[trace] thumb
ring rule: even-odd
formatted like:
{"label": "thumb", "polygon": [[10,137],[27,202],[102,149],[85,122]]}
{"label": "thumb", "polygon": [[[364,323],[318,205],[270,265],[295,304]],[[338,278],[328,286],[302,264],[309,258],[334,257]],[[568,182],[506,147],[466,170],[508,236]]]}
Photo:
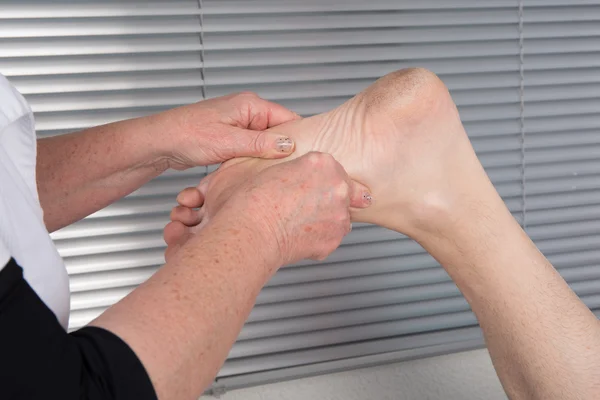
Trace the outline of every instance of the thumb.
{"label": "thumb", "polygon": [[363,209],[369,207],[372,203],[372,196],[370,190],[364,185],[353,180],[350,180],[350,194],[349,192],[350,200],[350,208],[356,208]]}
{"label": "thumb", "polygon": [[286,157],[293,153],[295,149],[295,144],[293,140],[286,135],[268,131],[256,131],[241,129],[237,129],[239,132],[234,133],[238,139],[233,141],[235,147],[230,150],[235,154],[235,157],[252,157],[272,159]]}

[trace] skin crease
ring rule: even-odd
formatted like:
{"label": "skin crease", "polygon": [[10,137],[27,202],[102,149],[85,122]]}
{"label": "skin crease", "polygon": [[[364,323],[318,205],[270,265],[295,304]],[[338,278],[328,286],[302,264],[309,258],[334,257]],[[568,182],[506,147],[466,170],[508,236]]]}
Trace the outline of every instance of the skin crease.
{"label": "skin crease", "polygon": [[[345,167],[351,177],[369,188],[373,196],[373,205],[366,210],[352,210],[352,219],[381,225],[411,236],[439,261],[468,300],[479,321],[496,370],[506,392],[511,399],[600,399],[600,322],[571,290],[563,279],[522,230],[510,213],[490,182],[476,156],[461,123],[455,106],[445,86],[434,74],[422,69],[400,71],[387,75],[335,110],[309,118],[278,126],[276,130],[297,140],[297,156],[311,150],[330,152]],[[278,161],[236,159],[223,164],[222,168],[203,180],[197,189],[185,189],[177,199],[181,205],[173,210],[171,223],[165,228],[165,239],[171,252],[204,229],[212,218],[217,217],[225,200],[232,197],[236,185]],[[189,207],[201,207],[198,213]]]}
{"label": "skin crease", "polygon": [[62,228],[106,206],[132,192],[169,168],[181,170],[196,166],[215,164],[240,155],[269,158],[287,157],[294,150],[293,141],[282,150],[277,147],[281,136],[264,130],[290,120],[299,119],[298,115],[277,104],[266,101],[251,93],[238,93],[177,108],[155,115],[103,125],[74,133],[39,139],[37,143],[37,186],[45,224],[49,232]]}
{"label": "skin crease", "polygon": [[147,370],[159,399],[197,399],[212,380],[224,361],[252,307],[261,288],[281,265],[306,258],[323,259],[337,247],[350,228],[349,205],[364,190],[352,182],[342,167],[329,154],[311,153],[292,161],[266,169],[241,185],[223,205],[220,213],[199,233],[190,238],[155,275],[91,323],[115,333],[131,346]]}
{"label": "skin crease", "polygon": [[[483,182],[489,193],[493,188],[477,159],[463,130],[456,108],[443,83],[427,70],[404,70],[386,76],[341,106],[329,112],[279,125],[274,130],[295,140],[297,150],[288,160],[313,150],[330,153],[342,164],[352,178],[370,188],[374,201],[373,206],[363,210],[352,210],[353,221],[373,223],[415,236],[419,234],[414,228],[428,230],[428,225],[418,224],[422,211],[426,213],[438,212],[442,218],[447,215],[447,210],[470,206],[463,204],[466,197],[478,201],[486,200],[474,195],[480,188],[465,181],[448,182],[446,176],[474,176],[478,182]],[[202,214],[208,221],[239,182],[270,166],[286,160],[261,160],[238,158],[224,163],[219,170],[205,178],[199,185],[200,192],[209,193]],[[426,163],[430,159],[434,160],[444,156],[446,163]],[[395,185],[390,182],[402,182],[402,191]],[[390,224],[390,215],[394,215],[394,225]],[[447,159],[446,154],[454,154],[453,159]],[[427,151],[427,159],[421,156]]]}
{"label": "skin crease", "polygon": [[[249,186],[241,186],[228,212],[224,204],[222,214],[203,233],[192,239],[152,277],[90,324],[109,330],[123,339],[136,353],[145,367],[160,399],[196,399],[211,381],[224,360],[251,308],[258,292],[275,270],[283,264],[302,258],[322,259],[337,247],[350,228],[349,205],[356,207],[369,206],[362,197],[365,188],[349,180],[345,170],[329,155],[313,154],[259,174],[246,182]],[[46,226],[49,231],[56,230],[98,210],[133,191],[168,168],[185,169],[193,166],[214,164],[238,156],[284,158],[294,151],[293,140],[266,129],[300,117],[282,106],[266,101],[251,93],[241,93],[213,99],[167,111],[160,114],[101,126],[75,133],[38,140],[37,183]],[[271,196],[273,181],[286,190],[278,196]],[[317,168],[320,173],[302,174],[298,172]]]}

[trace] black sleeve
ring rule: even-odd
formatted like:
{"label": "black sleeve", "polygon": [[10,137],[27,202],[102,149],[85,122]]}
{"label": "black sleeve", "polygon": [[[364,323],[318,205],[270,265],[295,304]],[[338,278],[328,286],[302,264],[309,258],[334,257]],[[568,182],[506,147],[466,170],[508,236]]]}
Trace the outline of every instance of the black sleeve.
{"label": "black sleeve", "polygon": [[148,375],[140,361],[127,344],[109,331],[93,327],[86,327],[68,334],[61,326],[53,313],[36,294],[23,277],[23,270],[12,259],[0,272],[0,398],[4,400],[37,399],[133,400],[157,400],[156,395]]}

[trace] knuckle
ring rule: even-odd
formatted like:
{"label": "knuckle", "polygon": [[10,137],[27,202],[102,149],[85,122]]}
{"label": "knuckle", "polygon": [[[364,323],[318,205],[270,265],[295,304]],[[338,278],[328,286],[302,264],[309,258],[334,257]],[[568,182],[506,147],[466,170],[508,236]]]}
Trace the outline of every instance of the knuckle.
{"label": "knuckle", "polygon": [[344,208],[339,210],[335,213],[335,219],[338,223],[345,224],[349,222],[349,218],[347,209]]}
{"label": "knuckle", "polygon": [[322,162],[326,165],[334,165],[337,163],[335,159],[331,154],[327,153],[320,153]]}
{"label": "knuckle", "polygon": [[329,173],[329,171],[334,170],[338,163],[332,155],[328,153],[316,152],[311,152],[307,154],[307,160],[310,165],[319,167],[322,169],[327,169]]}
{"label": "knuckle", "polygon": [[349,195],[350,189],[348,184],[344,181],[341,182],[335,186],[335,188],[334,192],[339,199],[345,199],[349,197]]}
{"label": "knuckle", "polygon": [[338,247],[335,241],[331,240],[323,244],[320,248],[318,252],[318,260],[321,261],[325,260],[332,252],[334,252],[337,247]]}
{"label": "knuckle", "polygon": [[322,157],[323,153],[315,152],[311,152],[307,154],[306,159],[308,163],[312,165],[316,165],[320,164]]}
{"label": "knuckle", "polygon": [[322,251],[318,251],[315,255],[311,257],[314,260],[318,261],[322,261],[326,259],[327,258],[327,254],[326,253]]}
{"label": "knuckle", "polygon": [[264,150],[265,146],[265,139],[264,141],[265,136],[264,132],[259,132],[256,134],[252,135],[249,145],[250,150],[255,153],[260,153]]}

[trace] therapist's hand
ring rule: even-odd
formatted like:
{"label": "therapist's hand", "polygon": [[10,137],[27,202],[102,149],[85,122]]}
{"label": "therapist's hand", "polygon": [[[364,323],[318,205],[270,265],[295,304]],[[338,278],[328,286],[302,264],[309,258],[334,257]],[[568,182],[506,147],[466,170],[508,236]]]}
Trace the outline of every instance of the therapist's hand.
{"label": "therapist's hand", "polygon": [[294,152],[294,143],[288,136],[265,130],[291,120],[300,119],[298,115],[282,106],[263,99],[252,93],[244,92],[207,100],[166,111],[151,117],[153,123],[163,134],[156,138],[156,145],[160,147],[163,160],[168,161],[168,167],[178,170],[182,170],[193,167],[215,164],[237,157],[283,158]]}
{"label": "therapist's hand", "polygon": [[[212,196],[209,188],[205,198],[197,188],[184,189],[178,197],[179,206],[171,214],[172,222],[165,227],[164,237],[168,247],[166,254],[167,262],[187,240],[218,215],[223,214],[234,216],[236,221],[247,221],[248,228],[262,233],[265,254],[276,254],[274,264],[279,266],[295,262],[305,258],[322,260],[338,247],[342,239],[350,230],[350,207],[365,208],[370,205],[367,188],[351,180],[341,165],[329,154],[312,152],[292,161],[273,166],[246,180],[224,196],[216,187],[217,196]],[[193,209],[202,206],[202,212]]]}

